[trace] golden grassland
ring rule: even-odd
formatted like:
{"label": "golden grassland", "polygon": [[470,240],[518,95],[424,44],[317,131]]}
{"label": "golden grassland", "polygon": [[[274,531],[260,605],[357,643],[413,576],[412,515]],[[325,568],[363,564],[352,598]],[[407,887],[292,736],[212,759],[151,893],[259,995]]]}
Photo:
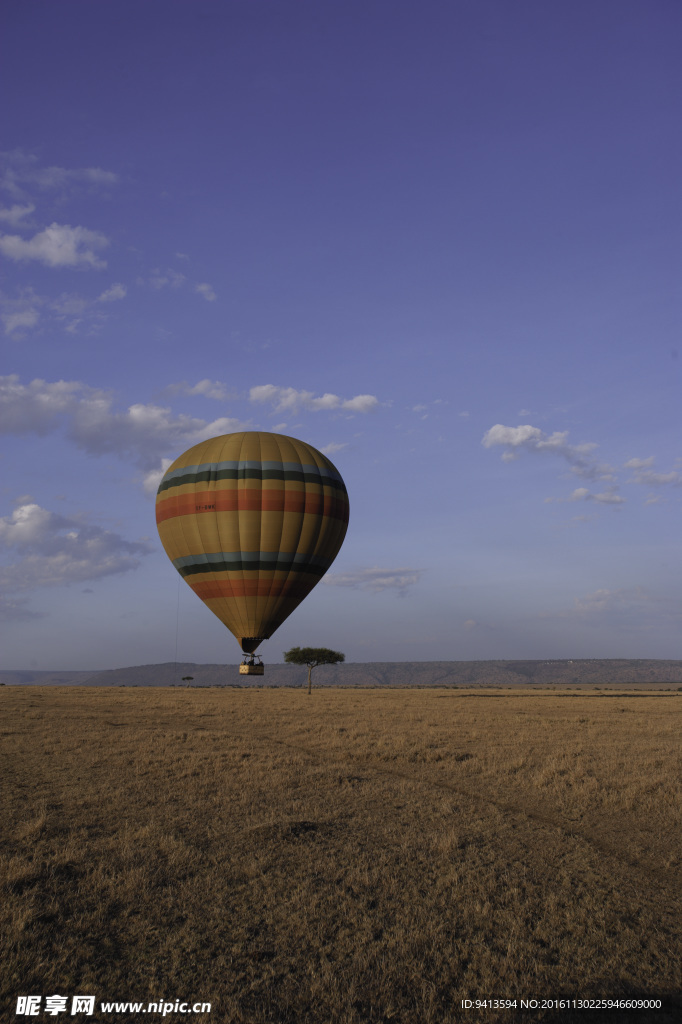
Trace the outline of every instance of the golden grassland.
{"label": "golden grassland", "polygon": [[[2,1020],[14,1020],[17,994],[95,994],[99,1000],[183,1000],[211,1002],[212,1012],[191,1019],[223,1024],[447,1024],[451,1021],[673,1021],[679,1012],[681,935],[680,752],[682,694],[571,691],[326,689],[170,689],[10,687],[0,691],[2,770]],[[660,1011],[461,1010],[461,999],[662,998]],[[95,1014],[94,1021],[146,1019]]]}

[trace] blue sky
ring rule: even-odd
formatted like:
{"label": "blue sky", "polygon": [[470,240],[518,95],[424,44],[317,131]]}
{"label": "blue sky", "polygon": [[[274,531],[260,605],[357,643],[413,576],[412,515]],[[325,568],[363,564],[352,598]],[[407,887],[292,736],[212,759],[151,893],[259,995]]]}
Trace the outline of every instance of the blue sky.
{"label": "blue sky", "polygon": [[301,438],[329,454],[348,484],[352,515],[345,543],[329,575],[262,649],[266,661],[280,661],[290,645],[325,645],[345,652],[348,660],[682,657],[680,587],[680,115],[682,11],[675,2],[405,2],[365,0],[24,2],[8,0],[3,12],[3,149],[0,168],[0,313],[4,330],[1,388],[0,581],[4,668],[91,669],[165,661],[179,660],[237,662],[237,642],[178,578],[158,543],[153,492],[164,467],[193,443],[235,429],[276,430]]}

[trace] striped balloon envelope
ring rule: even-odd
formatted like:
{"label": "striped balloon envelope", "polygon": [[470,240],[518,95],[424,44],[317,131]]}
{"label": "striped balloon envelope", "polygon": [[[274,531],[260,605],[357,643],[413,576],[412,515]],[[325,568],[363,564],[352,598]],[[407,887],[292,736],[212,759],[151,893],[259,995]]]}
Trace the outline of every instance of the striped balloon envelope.
{"label": "striped balloon envelope", "polygon": [[159,486],[156,503],[157,526],[163,547],[175,567],[196,594],[238,639],[244,652],[251,653],[277,629],[311,591],[335,559],[345,537],[349,516],[348,494],[340,474],[328,458],[307,443],[283,435],[264,432],[240,432],[212,438],[189,449],[168,468]]}

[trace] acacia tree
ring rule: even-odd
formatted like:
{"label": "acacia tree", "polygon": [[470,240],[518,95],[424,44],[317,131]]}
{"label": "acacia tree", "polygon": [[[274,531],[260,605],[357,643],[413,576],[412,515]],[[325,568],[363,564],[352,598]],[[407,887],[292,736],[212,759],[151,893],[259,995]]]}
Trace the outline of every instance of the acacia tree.
{"label": "acacia tree", "polygon": [[343,653],[324,648],[305,648],[295,647],[284,653],[284,662],[300,665],[306,665],[308,669],[308,694],[310,694],[312,686],[311,679],[312,669],[319,665],[330,664],[334,665],[346,661]]}

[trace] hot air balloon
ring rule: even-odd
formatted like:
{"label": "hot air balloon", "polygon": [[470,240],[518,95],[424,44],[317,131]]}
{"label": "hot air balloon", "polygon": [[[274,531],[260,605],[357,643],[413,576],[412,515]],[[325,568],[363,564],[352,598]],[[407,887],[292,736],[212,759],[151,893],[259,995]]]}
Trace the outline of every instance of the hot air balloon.
{"label": "hot air balloon", "polygon": [[189,449],[169,466],[159,486],[156,503],[157,526],[163,547],[175,567],[196,594],[236,637],[252,665],[259,643],[269,638],[322,578],[334,560],[345,537],[349,515],[348,493],[340,474],[328,458],[307,443],[281,434],[245,431],[212,438]]}

